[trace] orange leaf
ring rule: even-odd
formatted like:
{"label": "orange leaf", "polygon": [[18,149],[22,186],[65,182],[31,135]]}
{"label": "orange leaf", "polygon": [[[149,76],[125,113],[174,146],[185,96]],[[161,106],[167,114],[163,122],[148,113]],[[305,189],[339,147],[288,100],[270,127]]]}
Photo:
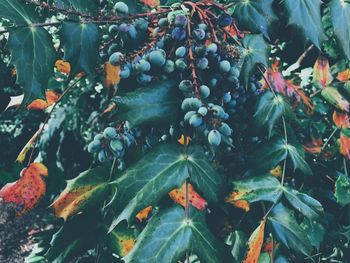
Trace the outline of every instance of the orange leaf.
{"label": "orange leaf", "polygon": [[39,129],[31,138],[24,147],[19,154],[16,160],[17,162],[21,163],[25,160],[27,152],[28,152],[31,147],[32,147],[36,140],[42,129]]}
{"label": "orange leaf", "polygon": [[238,208],[242,209],[246,212],[248,212],[250,210],[250,206],[249,202],[243,199],[240,199],[249,191],[233,191],[225,200],[225,201],[232,204]]}
{"label": "orange leaf", "polygon": [[60,70],[60,72],[65,74],[68,75],[70,74],[71,68],[70,63],[62,60],[57,60],[55,64],[55,68],[56,67],[59,72]]}
{"label": "orange leaf", "polygon": [[348,82],[346,81],[350,80],[350,69],[347,69],[343,71],[338,73],[337,78],[339,81],[344,82]]}
{"label": "orange leaf", "polygon": [[340,152],[346,159],[350,159],[350,138],[343,133],[341,133],[340,138]]}
{"label": "orange leaf", "polygon": [[46,90],[46,101],[41,99],[37,99],[30,103],[27,107],[27,109],[32,110],[44,110],[48,107],[52,105],[58,101],[60,97],[60,94],[52,90],[48,90],[47,92]]}
{"label": "orange leaf", "polygon": [[186,140],[185,141],[185,136],[183,135],[182,134],[179,140],[178,138],[178,142],[182,145],[186,145],[184,144],[188,145],[190,142],[191,138],[188,136],[186,136]]}
{"label": "orange leaf", "polygon": [[148,6],[153,7],[158,7],[160,4],[160,0],[140,0],[142,3]]}
{"label": "orange leaf", "polygon": [[287,87],[287,92],[288,96],[291,96],[293,93],[297,99],[302,101],[307,108],[309,113],[312,113],[314,109],[314,105],[312,103],[310,98],[306,95],[304,91],[299,85],[295,85],[292,80],[288,80],[286,81]]}
{"label": "orange leaf", "polygon": [[313,71],[313,80],[321,83],[323,87],[325,87],[329,85],[333,80],[333,78],[331,74],[329,63],[327,59],[321,56],[316,60]]}
{"label": "orange leaf", "polygon": [[147,207],[138,213],[136,216],[137,219],[142,222],[144,220],[148,218],[149,214],[152,210],[153,209],[152,206],[149,206]]}
{"label": "orange leaf", "polygon": [[105,87],[110,88],[112,87],[120,82],[120,75],[119,77],[120,70],[120,66],[114,66],[108,62],[106,62],[104,66],[105,76]]}
{"label": "orange leaf", "polygon": [[266,221],[264,219],[257,228],[252,234],[247,242],[248,248],[246,255],[242,263],[257,263],[260,255],[264,237],[264,230]]}
{"label": "orange leaf", "polygon": [[333,116],[333,121],[336,126],[341,129],[345,128],[349,128],[350,127],[350,123],[348,114],[344,113],[340,113],[336,111],[334,111]]}
{"label": "orange leaf", "polygon": [[[200,210],[204,210],[206,208],[207,204],[206,200],[199,195],[191,184],[188,184],[188,199],[189,203],[193,205],[195,207]],[[175,189],[170,192],[169,191],[169,196],[177,203],[184,207],[186,206],[186,199],[185,201],[186,195],[186,183],[184,183],[181,188],[182,189]]]}
{"label": "orange leaf", "polygon": [[26,168],[21,171],[21,175],[20,179],[15,182],[6,184],[0,191],[0,198],[3,202],[11,204],[15,208],[17,216],[20,216],[29,211],[36,206],[39,201],[44,195],[46,191],[46,185],[43,177],[48,176],[48,171],[45,165],[38,163],[32,163]]}

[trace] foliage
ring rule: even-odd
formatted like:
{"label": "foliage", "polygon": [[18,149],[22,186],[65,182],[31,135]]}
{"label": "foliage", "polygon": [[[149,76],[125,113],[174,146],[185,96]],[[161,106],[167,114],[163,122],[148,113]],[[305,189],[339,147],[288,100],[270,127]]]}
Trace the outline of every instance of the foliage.
{"label": "foliage", "polygon": [[350,122],[349,118],[350,80],[349,19],[350,2],[341,0],[254,0],[244,1],[98,0],[0,0],[0,82],[1,107],[0,132],[2,147],[0,166],[1,202],[20,216],[41,202],[48,204],[57,218],[58,230],[43,231],[38,237],[36,247],[28,258],[28,262],[67,262],[80,257],[100,262],[344,262],[348,260],[350,184],[347,167],[350,157]]}

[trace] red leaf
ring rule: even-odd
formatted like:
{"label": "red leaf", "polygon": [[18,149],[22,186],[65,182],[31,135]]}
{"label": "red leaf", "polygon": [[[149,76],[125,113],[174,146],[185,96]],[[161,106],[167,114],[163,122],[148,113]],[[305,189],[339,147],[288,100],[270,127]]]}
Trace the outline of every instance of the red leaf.
{"label": "red leaf", "polygon": [[160,4],[160,0],[140,0],[142,3],[150,7],[158,7]]}
{"label": "red leaf", "polygon": [[350,123],[348,114],[344,113],[340,113],[336,111],[334,111],[333,116],[333,121],[336,126],[341,129],[345,128],[349,128],[350,127]]}
{"label": "red leaf", "polygon": [[[188,199],[189,203],[193,205],[195,207],[200,210],[204,210],[206,208],[207,204],[206,200],[199,195],[191,184],[188,184]],[[186,202],[185,198],[186,194],[186,184],[182,184],[184,185],[179,189],[175,189],[170,192],[169,191],[169,196],[177,203],[184,207],[186,206]]]}
{"label": "red leaf", "polygon": [[48,176],[48,171],[45,165],[38,163],[32,163],[26,168],[22,170],[20,179],[15,182],[7,184],[0,190],[0,198],[6,203],[12,204],[16,211],[16,215],[18,216],[22,215],[32,209],[39,201],[44,195],[46,191],[46,185],[43,177]]}
{"label": "red leaf", "polygon": [[340,152],[346,159],[350,159],[350,138],[343,133],[341,133],[340,138]]}

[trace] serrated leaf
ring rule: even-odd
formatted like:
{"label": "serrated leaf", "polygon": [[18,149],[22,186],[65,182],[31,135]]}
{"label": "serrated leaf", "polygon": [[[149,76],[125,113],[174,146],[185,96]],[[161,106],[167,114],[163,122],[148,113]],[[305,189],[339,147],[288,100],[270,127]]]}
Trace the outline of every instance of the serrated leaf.
{"label": "serrated leaf", "polygon": [[46,184],[44,178],[48,176],[48,171],[46,166],[41,163],[32,163],[26,168],[21,171],[21,177],[15,182],[6,184],[0,191],[0,199],[6,204],[12,205],[16,212],[16,216],[21,216],[36,206],[41,198],[45,195],[46,191]]}
{"label": "serrated leaf", "polygon": [[3,18],[7,19],[13,22],[17,25],[30,25],[33,23],[38,21],[37,17],[33,14],[30,8],[19,1],[17,0],[1,0],[0,3],[0,17]]}
{"label": "serrated leaf", "polygon": [[176,92],[176,83],[173,81],[162,81],[136,90],[131,92],[126,93],[126,95],[114,98],[114,102],[117,104],[118,108],[114,117],[119,120],[128,121],[132,127],[144,124],[157,124],[168,123],[177,118],[179,109],[180,102],[177,99]]}
{"label": "serrated leaf", "polygon": [[244,259],[241,263],[257,263],[259,258],[264,238],[264,232],[266,221],[267,220],[262,220],[258,227],[255,230],[250,237],[247,243],[248,248]]}
{"label": "serrated leaf", "polygon": [[283,187],[283,193],[285,197],[293,208],[300,212],[310,220],[315,220],[324,212],[323,209],[322,205],[315,199],[305,194],[295,190],[288,187]]}
{"label": "serrated leaf", "polygon": [[185,210],[179,206],[174,206],[154,216],[140,235],[134,248],[124,259],[126,263],[137,262],[177,262],[185,257],[186,252],[190,251],[198,256],[201,262],[219,263],[224,262],[231,262],[232,258],[228,250],[225,245],[220,243],[210,232],[205,222],[205,214],[195,209],[190,208],[189,215],[189,223],[186,222]]}
{"label": "serrated leaf", "polygon": [[262,64],[267,67],[269,63],[268,58],[270,54],[270,44],[266,43],[262,35],[246,35],[242,41],[244,47],[243,54],[243,62],[241,70],[240,76],[244,82],[244,83],[248,83],[251,75],[252,75],[258,64]]}
{"label": "serrated leaf", "polygon": [[249,204],[259,201],[268,201],[276,204],[280,199],[282,195],[286,198],[290,205],[309,219],[314,220],[318,218],[323,212],[322,205],[315,199],[305,194],[290,188],[286,186],[282,186],[276,178],[270,175],[265,175],[261,176],[256,176],[233,182],[233,189],[230,195],[226,199],[226,201],[232,204],[241,208],[240,205],[242,201],[246,201],[249,209]]}
{"label": "serrated leaf", "polygon": [[55,50],[52,44],[51,37],[45,29],[41,28],[19,28],[14,30],[11,30],[8,42],[7,47],[11,52],[11,63],[16,67],[17,75],[17,83],[23,87],[25,96],[24,103],[27,104],[36,99],[45,99],[45,91],[47,87],[49,78],[54,74],[54,65],[56,58]]}
{"label": "serrated leaf", "polygon": [[73,179],[68,181],[65,189],[55,201],[52,205],[55,211],[56,216],[64,219],[65,220],[88,207],[90,207],[103,202],[104,197],[108,194],[109,190],[108,179],[109,171],[104,167],[99,167],[94,169],[88,170],[82,173],[77,177]]}
{"label": "serrated leaf", "polygon": [[344,175],[340,175],[342,176],[339,176],[336,182],[335,189],[335,196],[337,200],[337,204],[338,203],[343,206],[344,206],[350,203],[350,181],[348,177]]}
{"label": "serrated leaf", "polygon": [[299,170],[307,175],[311,175],[312,171],[309,165],[305,160],[305,153],[303,147],[297,143],[286,143],[285,139],[278,137],[273,137],[270,141],[262,143],[262,144],[252,155],[250,162],[253,170],[255,171],[266,172],[277,166],[279,163],[289,157],[293,164],[295,170]]}
{"label": "serrated leaf", "polygon": [[337,41],[339,46],[343,51],[347,58],[350,59],[350,3],[346,1],[342,0],[332,0],[329,4],[330,12],[330,16],[333,26],[334,37],[335,37]]}
{"label": "serrated leaf", "polygon": [[271,25],[273,21],[277,19],[273,12],[272,7],[273,0],[252,0],[243,2],[239,1],[233,8],[233,16],[238,22],[241,28],[249,31],[256,34],[261,33],[266,37],[268,37],[268,33]]}
{"label": "serrated leaf", "polygon": [[135,164],[129,168],[115,181],[111,183],[117,189],[117,193],[111,202],[117,206],[118,210],[122,210],[118,217],[114,220],[110,229],[111,230],[123,220],[131,221],[141,210],[151,205],[156,205],[161,198],[168,194],[171,190],[181,187],[190,173],[191,182],[202,195],[211,202],[218,201],[221,189],[223,185],[223,178],[216,173],[207,160],[202,148],[198,146],[194,147],[189,147],[187,154],[185,154],[182,146],[173,144],[163,144],[153,149]]}
{"label": "serrated leaf", "polygon": [[128,228],[126,225],[122,224],[118,226],[118,227],[108,234],[107,241],[109,246],[111,250],[119,256],[122,257],[126,256],[133,248],[136,242],[136,238],[135,231],[136,230]]}
{"label": "serrated leaf", "polygon": [[254,120],[258,126],[268,126],[268,134],[270,138],[273,128],[277,123],[278,121],[282,122],[282,116],[285,116],[286,119],[295,119],[295,116],[290,106],[281,95],[277,94],[276,97],[271,91],[266,91],[259,99],[254,117]]}
{"label": "serrated leaf", "polygon": [[306,0],[284,0],[280,3],[286,11],[288,18],[288,24],[297,27],[297,28],[305,39],[309,39],[315,46],[321,49],[322,43],[327,39],[323,30],[321,15],[321,8],[322,0],[314,0],[310,1]]}
{"label": "serrated leaf", "polygon": [[95,0],[51,0],[55,2],[58,7],[63,8],[69,9],[72,7],[77,11],[82,12],[80,13],[87,14],[96,15],[98,12],[98,8],[97,4]]}
{"label": "serrated leaf", "polygon": [[249,211],[249,204],[254,202],[261,201],[269,201],[273,203],[278,202],[282,194],[282,188],[279,181],[273,176],[268,175],[266,176],[259,176],[245,179],[238,181],[233,181],[233,190],[231,194],[226,198],[226,202],[236,205],[240,201],[244,200],[248,202],[248,209],[244,209],[245,211]]}
{"label": "serrated leaf", "polygon": [[99,55],[99,44],[100,38],[98,25],[91,23],[64,22],[60,31],[61,40],[64,51],[64,60],[69,62],[71,67],[71,75],[73,76],[78,73],[82,71],[88,74],[93,75],[96,67]]}
{"label": "serrated leaf", "polygon": [[281,242],[289,249],[291,249],[297,252],[303,253],[305,255],[310,256],[312,250],[312,246],[304,230],[300,226],[297,222],[292,211],[288,209],[279,202],[272,210],[268,220],[278,239]]}

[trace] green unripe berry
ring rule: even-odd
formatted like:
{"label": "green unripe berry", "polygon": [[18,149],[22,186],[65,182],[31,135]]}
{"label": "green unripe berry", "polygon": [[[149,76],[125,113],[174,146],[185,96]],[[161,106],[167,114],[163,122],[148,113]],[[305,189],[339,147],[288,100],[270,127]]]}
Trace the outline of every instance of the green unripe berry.
{"label": "green unripe berry", "polygon": [[113,152],[119,152],[123,150],[124,148],[124,147],[123,143],[119,140],[114,140],[110,141],[110,147]]}
{"label": "green unripe berry", "polygon": [[182,80],[179,85],[179,89],[183,92],[187,92],[191,91],[193,86],[192,81],[188,80]]}
{"label": "green unripe berry", "polygon": [[201,85],[199,89],[200,89],[200,93],[202,98],[206,98],[209,97],[210,93],[210,91],[209,87],[205,85]]}
{"label": "green unripe berry", "polygon": [[98,160],[102,163],[106,161],[107,159],[107,155],[105,151],[106,150],[101,150],[100,152],[99,150],[98,156]]}
{"label": "green unripe berry", "polygon": [[147,61],[143,59],[139,61],[136,65],[136,67],[135,65],[137,71],[142,72],[146,72],[150,70],[151,68],[151,64]]}
{"label": "green unripe berry", "polygon": [[204,117],[205,116],[207,115],[208,111],[209,110],[205,107],[200,107],[198,110],[198,114],[199,114]]}
{"label": "green unripe berry", "polygon": [[156,51],[152,51],[149,55],[149,60],[151,64],[155,66],[160,67],[164,65],[166,61],[165,56],[163,56],[162,52],[158,50],[154,50]]}
{"label": "green unripe berry", "polygon": [[209,144],[215,146],[219,146],[221,142],[221,136],[220,132],[219,132],[216,130],[211,130],[208,135],[208,140]]}
{"label": "green unripe berry", "polygon": [[201,116],[197,114],[194,114],[189,120],[189,124],[194,127],[195,127],[195,128],[200,126],[202,124],[203,120]]}
{"label": "green unripe berry", "polygon": [[200,100],[197,98],[186,98],[182,103],[181,107],[183,111],[187,111],[185,112],[192,110],[196,111],[200,108],[202,104]]}
{"label": "green unripe berry", "polygon": [[170,24],[169,23],[167,18],[161,18],[160,20],[159,18],[158,25],[161,27],[166,27]]}
{"label": "green unripe berry", "polygon": [[120,1],[121,2],[117,2],[114,6],[114,11],[120,13],[127,14],[129,12],[129,8],[128,7],[125,3]]}
{"label": "green unripe berry", "polygon": [[230,72],[230,76],[238,78],[240,74],[240,72],[238,68],[236,67],[231,67]]}
{"label": "green unripe berry", "polygon": [[94,136],[94,140],[97,141],[102,141],[104,137],[102,134],[97,134]]}
{"label": "green unripe berry", "polygon": [[189,111],[185,114],[184,119],[185,120],[183,121],[188,122],[192,116],[196,114],[196,111]]}
{"label": "green unripe berry", "polygon": [[115,137],[116,139],[117,134],[116,129],[112,127],[109,127],[105,128],[105,129],[103,133],[103,135],[106,139],[113,140]]}
{"label": "green unripe berry", "polygon": [[208,52],[212,53],[216,53],[218,49],[217,45],[215,43],[211,43],[211,44],[207,46],[207,48]]}
{"label": "green unripe berry", "polygon": [[123,61],[124,57],[124,55],[120,52],[116,52],[112,54],[109,59],[110,64],[114,65],[112,66],[116,66],[118,65]]}
{"label": "green unripe berry", "polygon": [[186,54],[187,51],[185,47],[181,46],[182,47],[178,47],[175,52],[176,57],[181,58],[183,58]]}
{"label": "green unripe berry", "polygon": [[97,140],[92,140],[94,141],[90,142],[87,149],[89,153],[94,153],[98,151],[99,149],[100,151],[101,146],[101,142]]}
{"label": "green unripe berry", "polygon": [[224,111],[222,107],[218,105],[214,105],[212,108],[213,114],[214,116],[219,117],[223,115]]}
{"label": "green unripe berry", "polygon": [[182,59],[177,59],[175,63],[176,67],[177,70],[182,71],[186,70],[187,69],[187,65],[185,61]]}
{"label": "green unripe berry", "polygon": [[229,126],[229,125],[223,122],[222,122],[219,128],[218,129],[223,135],[227,136],[227,137],[232,135],[232,130]]}
{"label": "green unripe berry", "polygon": [[169,74],[170,73],[174,72],[175,68],[175,63],[171,60],[166,60],[166,62],[164,66],[163,67],[164,72]]}
{"label": "green unripe berry", "polygon": [[219,68],[220,72],[224,73],[228,73],[230,71],[231,67],[230,62],[226,60],[224,60],[219,63]]}

